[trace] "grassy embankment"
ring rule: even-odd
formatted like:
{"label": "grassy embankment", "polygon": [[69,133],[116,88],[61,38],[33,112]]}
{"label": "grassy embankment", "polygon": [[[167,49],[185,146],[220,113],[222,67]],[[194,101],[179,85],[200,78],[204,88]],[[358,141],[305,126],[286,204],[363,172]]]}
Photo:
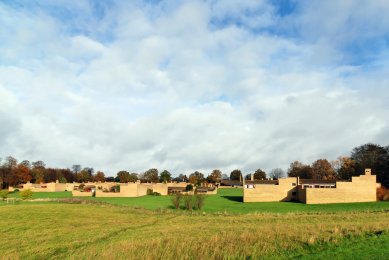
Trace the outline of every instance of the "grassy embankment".
{"label": "grassy embankment", "polygon": [[[92,199],[91,203],[96,200],[112,203],[103,205],[85,204],[43,203],[24,202],[0,207],[1,220],[0,228],[3,232],[4,243],[0,243],[0,251],[5,258],[91,258],[100,257],[108,259],[117,258],[158,258],[163,259],[192,258],[256,258],[261,257],[284,258],[295,257],[318,258],[337,257],[379,259],[385,259],[389,254],[389,202],[321,205],[307,205],[295,203],[256,203],[244,204],[239,202],[241,189],[220,190],[220,195],[207,197],[204,211],[189,212],[182,210],[169,210],[170,202],[168,197],[147,196],[140,198],[116,199]],[[117,204],[156,209],[154,210],[110,205]],[[52,197],[54,194],[36,194],[35,197]],[[69,193],[61,193],[62,197],[68,197]]]}

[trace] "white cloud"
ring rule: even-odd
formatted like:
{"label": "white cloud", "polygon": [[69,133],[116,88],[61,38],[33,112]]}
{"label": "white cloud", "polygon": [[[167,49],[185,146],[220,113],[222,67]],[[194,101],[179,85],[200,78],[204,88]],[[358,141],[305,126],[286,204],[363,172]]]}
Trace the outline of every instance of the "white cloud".
{"label": "white cloud", "polygon": [[[152,167],[171,170],[175,174],[200,170],[207,173],[214,167],[228,172],[238,167],[247,172],[260,168],[267,170],[278,167],[286,168],[293,160],[301,160],[308,163],[322,157],[333,159],[340,155],[347,155],[353,147],[370,141],[385,145],[389,143],[388,109],[387,48],[381,49],[382,56],[375,56],[369,64],[348,64],[345,58],[359,53],[346,52],[341,48],[359,37],[380,37],[386,33],[387,21],[382,12],[387,8],[385,2],[365,3],[360,7],[352,1],[333,4],[305,2],[298,7],[297,12],[285,18],[278,17],[275,7],[263,1],[246,1],[237,5],[235,1],[189,1],[184,3],[164,2],[157,4],[134,2],[103,6],[98,16],[95,8],[86,2],[76,6],[65,7],[59,2],[55,5],[56,9],[64,8],[71,13],[71,17],[55,17],[44,8],[32,12],[0,4],[0,25],[8,30],[0,31],[0,56],[6,57],[0,64],[0,156],[12,155],[20,159],[43,160],[51,166],[66,167],[76,164],[95,167],[113,175],[119,170],[143,171]],[[292,36],[264,29],[288,26],[299,33]],[[365,34],[360,30],[363,26],[374,31]]]}

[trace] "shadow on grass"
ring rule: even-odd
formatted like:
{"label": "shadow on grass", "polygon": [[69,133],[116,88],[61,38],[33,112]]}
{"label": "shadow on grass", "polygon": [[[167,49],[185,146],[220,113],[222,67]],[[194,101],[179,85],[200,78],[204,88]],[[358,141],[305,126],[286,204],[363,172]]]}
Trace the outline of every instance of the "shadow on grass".
{"label": "shadow on grass", "polygon": [[243,202],[243,196],[221,196],[221,197],[232,201],[239,202]]}

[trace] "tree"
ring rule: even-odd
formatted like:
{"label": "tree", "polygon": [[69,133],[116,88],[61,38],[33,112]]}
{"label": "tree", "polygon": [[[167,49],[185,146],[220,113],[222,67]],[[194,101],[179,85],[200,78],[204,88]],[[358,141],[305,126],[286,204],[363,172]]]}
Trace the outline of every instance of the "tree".
{"label": "tree", "polygon": [[157,183],[159,181],[158,174],[158,170],[154,168],[148,170],[143,174],[143,178],[148,182],[152,182]]}
{"label": "tree", "polygon": [[222,176],[222,172],[218,169],[214,169],[211,173],[207,178],[208,181],[212,183],[217,183],[221,181]]}
{"label": "tree", "polygon": [[159,181],[164,183],[169,182],[171,182],[172,178],[171,177],[171,173],[169,171],[165,170],[162,172],[161,172],[160,176]]}
{"label": "tree", "polygon": [[23,163],[19,163],[16,170],[17,183],[24,183],[28,182],[32,180],[32,175],[30,169],[27,165]]}
{"label": "tree", "polygon": [[105,182],[105,176],[104,172],[100,171],[97,171],[96,175],[94,176],[94,180],[97,182]]}
{"label": "tree", "polygon": [[229,180],[229,178],[227,174],[222,174],[221,179],[224,180]]}
{"label": "tree", "polygon": [[188,180],[189,180],[187,176],[183,174],[179,174],[179,176],[173,179],[174,181],[181,182],[188,182]]}
{"label": "tree", "polygon": [[120,183],[126,183],[130,181],[130,173],[127,171],[119,171],[117,174],[117,179],[118,179]]}
{"label": "tree", "polygon": [[335,180],[336,178],[336,173],[334,169],[330,163],[325,159],[317,159],[312,165],[312,173],[313,179],[331,180]]}
{"label": "tree", "polygon": [[312,179],[312,170],[310,166],[309,165],[305,165],[298,161],[293,161],[295,162],[291,163],[290,167],[288,170],[288,176],[291,177],[298,177],[304,179]]}
{"label": "tree", "polygon": [[82,169],[81,165],[75,164],[77,165],[73,165],[72,168],[73,174],[76,175],[81,172],[81,167]]}
{"label": "tree", "polygon": [[190,174],[189,178],[189,182],[193,184],[199,186],[197,185],[201,185],[201,183],[203,183],[205,179],[203,174],[201,172],[195,171],[194,173]]}
{"label": "tree", "polygon": [[115,182],[115,178],[111,176],[110,177],[106,177],[106,182]]}
{"label": "tree", "polygon": [[274,168],[276,169],[272,169],[269,175],[270,178],[275,179],[279,179],[285,176],[285,172],[280,168]]}
{"label": "tree", "polygon": [[355,176],[356,174],[356,162],[352,159],[349,157],[339,157],[338,159],[333,162],[333,166],[337,174],[338,179],[343,180],[351,180],[352,176]]}
{"label": "tree", "polygon": [[243,179],[242,176],[241,170],[237,169],[233,170],[230,174],[230,180],[236,180],[241,181]]}
{"label": "tree", "polygon": [[77,175],[76,173],[76,178],[78,182],[84,182],[93,181],[93,172],[94,172],[93,168],[85,167],[85,168],[81,170]]}
{"label": "tree", "polygon": [[353,150],[351,154],[351,159],[355,161],[356,174],[359,175],[363,173],[365,168],[371,168],[373,174],[377,175],[377,181],[382,183],[382,184],[389,187],[389,156],[388,149],[379,145],[375,144],[368,143],[355,148]]}
{"label": "tree", "polygon": [[35,180],[35,183],[40,183],[44,182],[46,170],[45,168],[46,166],[44,162],[42,161],[37,161],[32,163],[32,169],[31,169],[33,180]]}
{"label": "tree", "polygon": [[5,161],[2,167],[2,174],[1,178],[3,183],[3,187],[5,188],[15,185],[17,182],[16,174],[17,172],[17,161],[14,157],[10,156],[6,157]]}
{"label": "tree", "polygon": [[266,179],[266,173],[260,169],[257,169],[254,174],[254,180],[259,180]]}
{"label": "tree", "polygon": [[138,174],[136,173],[130,173],[129,180],[129,182],[134,182],[138,181]]}

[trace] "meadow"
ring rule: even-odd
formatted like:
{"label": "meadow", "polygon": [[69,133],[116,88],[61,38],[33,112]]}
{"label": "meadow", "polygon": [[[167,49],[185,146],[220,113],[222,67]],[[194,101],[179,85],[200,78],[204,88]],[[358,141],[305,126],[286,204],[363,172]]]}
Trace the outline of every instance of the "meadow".
{"label": "meadow", "polygon": [[[0,250],[3,258],[22,259],[62,259],[97,258],[110,259],[114,258],[139,259],[196,259],[223,258],[244,259],[267,258],[299,258],[318,259],[325,258],[386,259],[389,254],[389,202],[321,205],[306,205],[298,203],[253,203],[245,204],[240,201],[241,189],[220,189],[218,195],[207,197],[204,210],[196,211],[174,210],[170,208],[170,197],[148,196],[139,198],[117,199],[106,199],[92,198],[81,204],[74,204],[70,198],[69,203],[47,202],[21,202],[10,204],[1,203],[0,212],[2,218],[0,228],[3,232],[4,243],[0,243]],[[34,194],[35,197],[49,197],[53,198],[54,194]],[[58,193],[63,198],[69,197],[69,193]]]}

